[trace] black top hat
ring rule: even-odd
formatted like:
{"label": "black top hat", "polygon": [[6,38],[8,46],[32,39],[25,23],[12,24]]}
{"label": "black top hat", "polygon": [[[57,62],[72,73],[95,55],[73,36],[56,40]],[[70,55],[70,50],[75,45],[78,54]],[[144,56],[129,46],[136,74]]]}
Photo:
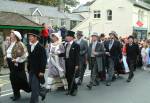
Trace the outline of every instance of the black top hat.
{"label": "black top hat", "polygon": [[127,38],[130,39],[130,38],[133,39],[135,38],[131,35]]}
{"label": "black top hat", "polygon": [[65,36],[70,36],[74,38],[75,38],[75,32],[73,31],[67,31],[67,35]]}
{"label": "black top hat", "polygon": [[36,30],[31,30],[28,34],[28,35],[32,35],[37,37],[40,38],[40,31]]}

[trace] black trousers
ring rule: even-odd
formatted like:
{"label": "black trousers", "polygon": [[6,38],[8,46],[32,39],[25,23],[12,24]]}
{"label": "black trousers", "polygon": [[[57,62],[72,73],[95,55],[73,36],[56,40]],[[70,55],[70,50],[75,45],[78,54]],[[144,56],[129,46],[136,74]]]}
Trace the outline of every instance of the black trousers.
{"label": "black trousers", "polygon": [[28,81],[27,83],[27,79],[25,71],[25,63],[18,63],[17,67],[12,61],[12,59],[8,58],[7,57],[8,66],[10,70],[10,78],[11,84],[13,91],[14,96],[16,97],[20,97],[20,91],[21,89],[27,92],[31,92],[31,90]]}
{"label": "black trousers", "polygon": [[128,62],[130,72],[129,73],[128,79],[130,79],[131,80],[134,76],[134,72],[136,64],[136,60],[128,59],[127,60],[127,64]]}
{"label": "black trousers", "polygon": [[73,64],[71,59],[66,59],[66,64],[65,62],[66,66],[66,76],[68,84],[68,89],[70,93],[73,93],[76,89],[77,91],[78,87],[77,84],[75,80],[76,76],[75,71],[75,66]]}
{"label": "black trousers", "polygon": [[40,39],[42,45],[45,46],[46,46],[47,43],[50,43],[50,37],[49,36],[47,37],[41,37],[41,41]]}

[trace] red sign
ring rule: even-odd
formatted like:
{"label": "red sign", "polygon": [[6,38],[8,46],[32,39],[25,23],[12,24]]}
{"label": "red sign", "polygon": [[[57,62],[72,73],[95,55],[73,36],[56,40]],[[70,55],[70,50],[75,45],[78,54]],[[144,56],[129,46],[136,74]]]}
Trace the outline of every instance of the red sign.
{"label": "red sign", "polygon": [[143,22],[139,21],[138,20],[136,24],[140,27],[142,27],[144,25]]}

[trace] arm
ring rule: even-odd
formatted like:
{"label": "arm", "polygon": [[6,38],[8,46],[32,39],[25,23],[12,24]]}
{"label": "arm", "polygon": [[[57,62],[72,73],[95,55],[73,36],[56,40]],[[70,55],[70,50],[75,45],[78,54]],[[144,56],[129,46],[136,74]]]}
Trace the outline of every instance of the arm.
{"label": "arm", "polygon": [[87,53],[88,49],[88,45],[87,41],[84,41],[84,50],[82,52],[80,49],[80,55],[83,55]]}

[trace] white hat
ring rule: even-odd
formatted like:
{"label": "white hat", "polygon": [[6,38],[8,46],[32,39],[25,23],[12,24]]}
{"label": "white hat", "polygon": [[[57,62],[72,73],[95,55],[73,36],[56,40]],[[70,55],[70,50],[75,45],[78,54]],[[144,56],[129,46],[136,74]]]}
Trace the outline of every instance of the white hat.
{"label": "white hat", "polygon": [[21,35],[20,32],[16,31],[12,31],[16,37],[18,37],[21,41],[22,37]]}
{"label": "white hat", "polygon": [[98,36],[98,33],[96,32],[92,32],[94,33],[90,36]]}
{"label": "white hat", "polygon": [[53,35],[57,37],[59,42],[62,42],[62,38],[60,34],[61,33],[54,33],[50,34]]}

